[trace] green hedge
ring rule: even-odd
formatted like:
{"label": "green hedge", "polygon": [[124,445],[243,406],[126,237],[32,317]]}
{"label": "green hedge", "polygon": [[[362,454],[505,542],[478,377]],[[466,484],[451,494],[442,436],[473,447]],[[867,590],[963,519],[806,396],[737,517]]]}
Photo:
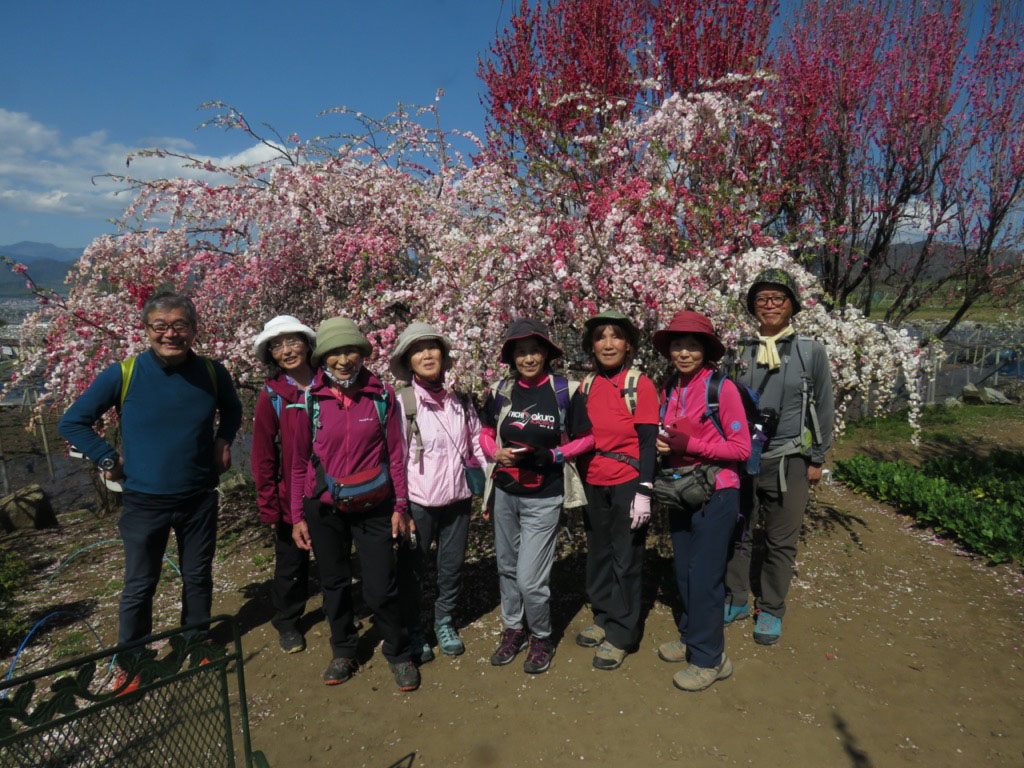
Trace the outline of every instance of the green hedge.
{"label": "green hedge", "polygon": [[894,505],[902,512],[913,516],[921,524],[933,527],[939,532],[953,537],[967,547],[988,557],[995,562],[1005,562],[1013,559],[1024,560],[1024,496],[1017,490],[1022,484],[1016,468],[1022,460],[1020,454],[1000,453],[984,459],[939,459],[928,463],[920,470],[904,462],[883,461],[862,455],[836,462],[836,477],[857,490]]}

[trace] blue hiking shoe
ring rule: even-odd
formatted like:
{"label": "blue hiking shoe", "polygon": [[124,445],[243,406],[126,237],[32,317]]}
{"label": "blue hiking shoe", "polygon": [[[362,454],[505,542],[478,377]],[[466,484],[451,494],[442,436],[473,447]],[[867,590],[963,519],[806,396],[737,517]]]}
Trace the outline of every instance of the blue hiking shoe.
{"label": "blue hiking shoe", "polygon": [[465,652],[465,646],[452,622],[451,617],[444,617],[437,622],[434,626],[435,634],[437,638],[439,648],[444,655],[451,656],[458,656]]}
{"label": "blue hiking shoe", "polygon": [[750,616],[750,612],[747,602],[740,605],[733,605],[727,602],[724,607],[724,624],[727,625],[735,621],[744,619]]}
{"label": "blue hiking shoe", "polygon": [[771,614],[765,611],[760,611],[757,615],[753,638],[757,643],[764,645],[771,645],[777,643],[781,634],[782,619]]}

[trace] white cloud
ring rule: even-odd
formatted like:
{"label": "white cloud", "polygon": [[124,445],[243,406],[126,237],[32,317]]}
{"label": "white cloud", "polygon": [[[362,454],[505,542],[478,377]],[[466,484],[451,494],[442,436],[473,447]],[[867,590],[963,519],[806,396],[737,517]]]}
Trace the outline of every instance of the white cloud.
{"label": "white cloud", "polygon": [[137,158],[126,168],[126,158],[133,149],[158,147],[209,161],[218,166],[243,163],[253,165],[270,161],[276,156],[274,150],[264,145],[256,144],[238,153],[219,157],[196,153],[194,144],[187,139],[176,137],[147,137],[134,147],[111,140],[105,129],[67,138],[58,131],[32,119],[29,114],[0,109],[0,145],[5,149],[0,158],[0,211],[5,209],[37,214],[94,218],[98,222],[118,215],[129,202],[125,195],[116,195],[125,188],[103,174],[126,174],[145,179],[180,176],[213,178],[211,174],[199,170],[183,168],[180,157]]}

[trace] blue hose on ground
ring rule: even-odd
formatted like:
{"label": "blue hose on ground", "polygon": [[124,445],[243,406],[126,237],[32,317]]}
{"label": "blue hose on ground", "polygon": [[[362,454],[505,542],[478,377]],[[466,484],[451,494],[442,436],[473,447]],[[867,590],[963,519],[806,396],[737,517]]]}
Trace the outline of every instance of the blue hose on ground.
{"label": "blue hose on ground", "polygon": [[[15,654],[8,672],[4,680],[7,681],[11,679],[19,657],[34,632],[48,620],[55,616],[64,614],[64,611],[54,611],[46,616],[35,624],[20,644]],[[0,699],[6,698],[8,688],[4,689],[0,694]]]}
{"label": "blue hose on ground", "polygon": [[[123,541],[120,539],[109,539],[91,544],[81,548],[68,557],[47,580],[46,585],[47,587],[56,577],[75,557],[84,552],[100,545]],[[180,569],[169,556],[165,555],[164,558],[172,567],[180,577],[181,573]]]}

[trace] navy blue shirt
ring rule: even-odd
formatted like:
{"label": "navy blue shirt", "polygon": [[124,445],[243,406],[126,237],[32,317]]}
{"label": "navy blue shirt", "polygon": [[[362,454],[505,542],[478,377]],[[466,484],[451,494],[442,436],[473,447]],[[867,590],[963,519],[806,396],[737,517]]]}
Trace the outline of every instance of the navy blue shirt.
{"label": "navy blue shirt", "polygon": [[[240,426],[242,409],[229,374],[221,363],[213,362],[217,380],[215,389],[207,364],[192,351],[180,366],[167,366],[150,349],[137,357],[121,415],[121,430],[126,490],[159,495],[186,493],[214,487],[218,481],[214,455],[215,436],[232,442]],[[93,426],[107,410],[119,404],[122,381],[121,366],[117,362],[101,372],[61,418],[58,428],[60,434],[92,461],[98,462],[109,456],[116,457],[116,450],[93,430]],[[214,417],[219,410],[220,423],[214,436]]]}

